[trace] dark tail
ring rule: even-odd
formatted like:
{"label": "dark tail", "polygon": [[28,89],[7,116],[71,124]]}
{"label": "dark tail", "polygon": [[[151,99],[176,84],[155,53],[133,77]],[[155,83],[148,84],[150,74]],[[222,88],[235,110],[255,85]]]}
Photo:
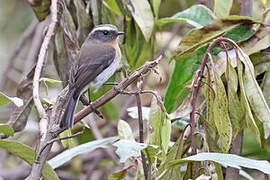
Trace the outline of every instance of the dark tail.
{"label": "dark tail", "polygon": [[71,128],[73,127],[74,119],[74,113],[77,103],[78,99],[79,98],[74,96],[74,91],[70,93],[69,92],[69,97],[66,109],[63,116],[62,115],[62,120],[61,120],[60,125],[61,129],[63,127]]}

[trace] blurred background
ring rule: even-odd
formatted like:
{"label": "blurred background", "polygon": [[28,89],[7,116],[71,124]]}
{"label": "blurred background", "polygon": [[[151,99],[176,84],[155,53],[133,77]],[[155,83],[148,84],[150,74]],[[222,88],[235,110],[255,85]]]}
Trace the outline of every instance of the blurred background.
{"label": "blurred background", "polygon": [[[37,54],[40,44],[39,40],[43,37],[47,27],[47,20],[39,24],[34,12],[28,1],[24,0],[10,0],[8,1],[0,1],[0,30],[1,34],[0,39],[0,90],[9,96],[18,96],[17,87],[29,74],[37,59]],[[172,23],[157,29],[155,36],[155,44],[154,53],[144,57],[150,60],[156,55],[164,51],[166,55],[157,69],[158,73],[152,72],[144,79],[144,89],[155,89],[164,98],[174,67],[174,62],[169,62],[169,58],[180,42],[182,37],[192,28],[189,24]],[[128,122],[132,128],[135,137],[138,138],[138,129],[137,120],[132,118],[126,109],[137,105],[134,96],[129,96],[119,95],[100,109],[105,118],[91,117],[93,114],[89,116],[89,123],[92,130],[86,128],[83,134],[75,138],[73,142],[73,146],[94,140],[99,138],[113,136],[117,135],[117,120],[122,119]],[[109,150],[99,149],[91,153],[76,157],[71,161],[62,166],[56,170],[61,179],[104,179],[113,172],[122,169],[117,166],[118,157]],[[0,179],[24,179],[30,173],[30,166],[20,159],[11,155],[6,151],[0,148]],[[35,149],[39,138],[38,115],[34,107],[29,108],[30,115],[26,117],[27,124],[24,130],[16,134],[10,139],[15,139],[30,146]],[[213,10],[213,2],[205,0],[162,0],[159,13],[159,17],[170,17],[176,13],[188,8],[195,4],[204,4]],[[244,139],[243,156],[256,158],[270,160],[270,148],[269,143],[262,149],[257,142],[253,134],[248,131],[245,131]],[[51,82],[45,81],[41,83],[41,90],[42,102],[49,108],[63,87],[61,82]],[[54,61],[55,55],[51,50],[48,56],[47,64],[42,76],[48,78],[55,80],[67,79],[67,77],[60,78]],[[14,105],[10,104],[5,106],[0,106],[0,123],[5,123],[9,121],[11,114],[14,110]],[[183,130],[183,126],[173,126],[171,141],[175,141]],[[52,149],[51,158],[64,150],[63,146],[59,143],[55,143]],[[129,72],[118,72],[111,80],[119,81],[135,68],[126,70]],[[143,106],[149,107],[152,100],[152,95],[142,95]],[[260,9],[260,0],[254,2],[254,17],[259,18],[258,12]],[[97,93],[92,96],[94,100],[109,89],[112,88],[106,86]],[[71,133],[82,131],[84,125],[77,124]],[[263,175],[255,171],[247,170],[255,177],[263,178]],[[116,21],[120,24],[120,28],[124,28],[121,22],[121,17],[117,17]],[[231,10],[235,14],[239,13],[239,9],[236,8]],[[124,58],[123,65],[125,67],[129,59]],[[15,125],[19,129],[23,129],[24,125]],[[135,176],[134,171],[133,174],[129,174],[130,179]],[[78,110],[82,108],[83,104],[79,104]],[[136,84],[130,87],[136,89]],[[124,43],[123,38],[120,43]]]}

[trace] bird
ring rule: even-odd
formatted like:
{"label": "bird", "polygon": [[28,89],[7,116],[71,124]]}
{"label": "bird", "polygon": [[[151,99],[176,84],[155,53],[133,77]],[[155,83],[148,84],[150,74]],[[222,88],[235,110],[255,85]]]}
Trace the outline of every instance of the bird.
{"label": "bird", "polygon": [[94,88],[98,89],[111,77],[120,66],[121,56],[121,51],[118,42],[119,36],[124,34],[125,32],[119,31],[117,27],[111,24],[102,24],[94,27],[86,39],[83,43],[77,56],[74,64],[70,71],[69,83],[69,87],[67,99],[67,105],[63,115],[60,123],[60,127],[72,128],[74,123],[74,113],[79,99],[82,93],[86,91],[89,88]]}

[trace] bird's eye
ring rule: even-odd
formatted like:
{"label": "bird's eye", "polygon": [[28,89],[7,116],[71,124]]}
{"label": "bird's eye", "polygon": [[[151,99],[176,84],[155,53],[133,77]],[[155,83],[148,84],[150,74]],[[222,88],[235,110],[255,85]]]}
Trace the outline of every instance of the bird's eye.
{"label": "bird's eye", "polygon": [[108,35],[109,33],[109,32],[105,30],[106,31],[103,31],[104,36],[105,35]]}

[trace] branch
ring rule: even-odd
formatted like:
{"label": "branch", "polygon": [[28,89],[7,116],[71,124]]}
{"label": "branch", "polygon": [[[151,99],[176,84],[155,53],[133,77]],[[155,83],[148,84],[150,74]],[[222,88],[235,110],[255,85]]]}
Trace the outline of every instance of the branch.
{"label": "branch", "polygon": [[[58,0],[52,0],[51,5],[51,21],[49,25],[48,30],[41,46],[37,64],[35,70],[35,72],[33,80],[33,97],[34,103],[39,113],[41,119],[40,122],[40,126],[41,140],[40,145],[41,143],[40,150],[41,150],[46,143],[45,138],[47,137],[46,133],[47,131],[47,127],[43,129],[42,125],[44,121],[46,127],[48,122],[48,115],[42,105],[39,96],[39,81],[41,74],[42,68],[47,54],[49,45],[51,39],[54,34],[55,28],[57,24],[58,21],[57,16],[57,4]],[[41,172],[44,165],[45,161],[39,162],[39,153],[36,160],[33,165],[30,177],[31,179],[32,180],[36,180],[40,179],[41,175]],[[44,148],[47,149],[49,148]],[[45,159],[46,161],[46,156]]]}
{"label": "branch", "polygon": [[211,43],[210,44],[205,53],[203,58],[201,66],[198,72],[195,76],[194,80],[193,91],[194,93],[193,98],[191,102],[192,110],[190,115],[191,133],[191,142],[192,154],[196,154],[196,137],[194,134],[196,127],[195,117],[196,111],[196,104],[199,91],[200,87],[200,81],[203,75],[204,70],[206,66],[207,61],[209,57],[210,53],[216,44],[223,42],[226,42],[230,44],[235,48],[239,50],[242,56],[243,56],[243,53],[240,48],[233,40],[226,38],[221,37],[221,38],[216,39]]}
{"label": "branch", "polygon": [[[140,95],[141,94],[137,93],[136,96],[138,111],[138,115],[139,131],[139,141],[140,143],[144,143],[143,126],[142,109],[142,107]],[[143,167],[144,174],[145,180],[148,180],[148,170],[146,162],[146,159],[144,154],[141,150],[141,155]]]}
{"label": "branch", "polygon": [[[121,93],[119,90],[122,90],[126,88],[135,81],[142,75],[146,73],[152,68],[156,66],[159,62],[161,60],[162,56],[159,56],[158,58],[153,61],[149,62],[147,62],[141,67],[136,70],[127,78],[122,81],[116,86],[94,102],[89,106],[85,107],[84,109],[79,112],[75,114],[75,118],[74,119],[75,123],[76,123],[93,111],[93,108],[96,109],[98,108],[109,101],[116,96]],[[63,128],[62,127],[61,132],[65,130],[65,128]]]}
{"label": "branch", "polygon": [[[46,145],[47,143],[45,142],[49,142],[53,139],[56,138],[59,134],[65,130],[67,129],[65,128],[60,128],[59,125],[58,121],[60,118],[61,113],[63,109],[63,107],[67,97],[68,87],[67,87],[63,90],[62,90],[55,103],[50,117],[50,120],[47,132],[48,132],[45,137],[45,139],[41,145],[35,162],[32,169],[32,174],[34,170],[34,169],[39,171],[38,173],[34,171],[35,175],[35,176],[40,177],[41,173],[41,171],[46,161],[51,148],[52,144]],[[98,108],[109,101],[120,93],[119,89],[124,89],[126,88],[135,81],[141,76],[146,73],[152,68],[156,66],[159,62],[163,56],[159,56],[158,58],[153,61],[149,62],[147,62],[141,67],[136,70],[127,78],[123,80],[114,88],[109,91],[90,105],[86,107],[75,115],[75,123],[79,122],[81,119],[85,117],[92,112],[93,112],[93,109],[97,109]]]}

